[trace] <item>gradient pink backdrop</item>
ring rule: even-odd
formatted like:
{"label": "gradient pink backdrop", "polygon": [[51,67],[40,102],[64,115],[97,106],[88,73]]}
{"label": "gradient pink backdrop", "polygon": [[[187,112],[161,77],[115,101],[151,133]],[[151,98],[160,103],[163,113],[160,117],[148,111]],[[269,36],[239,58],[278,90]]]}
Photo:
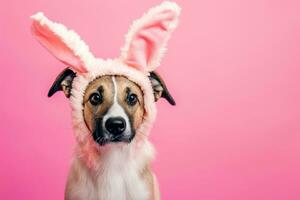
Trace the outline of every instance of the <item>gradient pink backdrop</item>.
{"label": "gradient pink backdrop", "polygon": [[[171,107],[163,100],[158,103],[159,114],[150,139],[155,145],[158,153],[154,165],[159,181],[163,199],[244,200],[300,200],[300,194],[300,43],[300,0],[212,0],[208,1],[188,0],[176,0],[183,7],[180,25],[170,40],[169,49],[162,63],[160,70],[177,102],[177,107]],[[48,0],[2,1],[0,9],[0,86],[1,92],[0,117],[0,199],[62,199],[74,142],[71,125],[70,109],[67,101],[61,93],[49,99],[45,95],[56,76],[64,67],[34,40],[29,31],[30,22],[29,16],[37,11],[44,11],[46,15],[76,30],[85,40],[96,55],[106,58],[118,56],[119,51],[130,23],[148,8],[160,2],[159,0],[133,0],[129,1],[115,0],[108,1],[100,0],[74,1]]]}

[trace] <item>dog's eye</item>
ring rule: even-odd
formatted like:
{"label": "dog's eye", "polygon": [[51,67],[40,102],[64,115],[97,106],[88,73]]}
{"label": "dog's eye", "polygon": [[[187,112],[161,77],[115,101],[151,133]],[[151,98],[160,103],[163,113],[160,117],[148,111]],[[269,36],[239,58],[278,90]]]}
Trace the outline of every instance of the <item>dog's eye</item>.
{"label": "dog's eye", "polygon": [[138,97],[137,99],[137,95],[132,93],[133,94],[130,94],[128,95],[126,100],[128,104],[128,105],[133,106],[137,103]]}
{"label": "dog's eye", "polygon": [[92,105],[97,105],[103,102],[103,98],[101,94],[95,93],[94,93],[90,96],[89,100]]}

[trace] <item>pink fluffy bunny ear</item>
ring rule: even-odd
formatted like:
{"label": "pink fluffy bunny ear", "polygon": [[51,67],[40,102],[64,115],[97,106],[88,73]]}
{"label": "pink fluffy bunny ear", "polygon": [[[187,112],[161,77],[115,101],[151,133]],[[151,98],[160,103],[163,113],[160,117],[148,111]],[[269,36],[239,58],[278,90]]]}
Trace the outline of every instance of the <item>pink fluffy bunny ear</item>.
{"label": "pink fluffy bunny ear", "polygon": [[160,62],[165,50],[166,44],[172,32],[176,27],[178,23],[178,19],[180,12],[180,8],[175,2],[165,1],[156,7],[152,8],[143,16],[139,19],[134,22],[126,36],[126,41],[125,45],[122,49],[121,58],[127,65],[134,67],[142,71],[150,72],[155,70],[159,66]]}
{"label": "pink fluffy bunny ear", "polygon": [[37,13],[31,17],[33,21],[31,29],[33,34],[42,45],[52,54],[58,59],[69,66],[73,68],[76,72],[83,73],[89,71],[89,68],[94,60],[94,56],[90,53],[89,48],[80,38],[74,31],[68,29],[61,24],[56,23],[51,21],[42,14],[44,13]]}

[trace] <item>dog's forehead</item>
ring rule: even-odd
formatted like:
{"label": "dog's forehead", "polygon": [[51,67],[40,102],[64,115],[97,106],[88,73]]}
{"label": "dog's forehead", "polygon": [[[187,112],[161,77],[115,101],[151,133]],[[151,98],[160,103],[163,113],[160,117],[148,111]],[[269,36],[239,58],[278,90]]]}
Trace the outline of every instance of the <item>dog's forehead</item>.
{"label": "dog's forehead", "polygon": [[117,85],[119,89],[119,91],[128,92],[126,93],[131,92],[136,92],[141,93],[141,90],[139,86],[135,83],[127,78],[123,76],[115,76],[115,80]]}

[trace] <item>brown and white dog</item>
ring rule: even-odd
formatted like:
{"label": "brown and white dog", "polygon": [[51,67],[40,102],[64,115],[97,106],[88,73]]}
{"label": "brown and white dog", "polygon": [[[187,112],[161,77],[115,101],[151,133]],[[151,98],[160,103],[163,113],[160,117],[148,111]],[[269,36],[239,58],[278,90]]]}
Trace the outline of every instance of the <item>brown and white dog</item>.
{"label": "brown and white dog", "polygon": [[151,9],[140,19],[135,22],[128,33],[126,43],[122,50],[120,58],[106,60],[95,58],[77,34],[67,29],[63,25],[52,22],[41,13],[34,15],[32,29],[33,33],[41,44],[45,47],[57,58],[69,66],[56,79],[49,91],[48,96],[50,97],[58,91],[62,91],[70,100],[74,130],[77,143],[74,156],[65,191],[65,199],[72,200],[159,200],[159,190],[155,176],[151,170],[150,164],[154,154],[153,148],[147,138],[156,113],[154,102],[163,96],[170,104],[175,105],[174,101],[162,79],[154,70],[159,64],[167,41],[177,24],[180,9],[175,3],[167,1]]}
{"label": "brown and white dog", "polygon": [[[140,152],[142,156],[146,157],[139,159],[142,163],[130,162],[130,147],[128,143],[134,143],[136,134],[141,134],[137,137],[145,138],[146,136],[136,131],[143,121],[144,111],[144,106],[143,93],[139,86],[124,76],[118,76],[104,75],[89,83],[83,98],[83,112],[85,122],[92,134],[94,141],[100,145],[102,155],[100,159],[103,164],[95,171],[91,171],[79,158],[75,158],[68,179],[66,191],[66,199],[97,199],[96,196],[100,199],[159,199],[159,193],[156,180],[154,175],[151,171],[150,165],[151,155],[147,158],[147,151],[152,152],[150,144],[139,150],[146,153]],[[52,96],[56,92],[62,90],[67,97],[71,96],[72,81],[76,74],[71,70],[67,68],[57,78],[50,89],[48,96]],[[169,93],[163,81],[154,71],[149,77],[153,87],[153,91],[156,101],[161,97],[166,98],[170,104],[175,105],[175,102]],[[136,170],[136,164],[142,165],[140,169]]]}

